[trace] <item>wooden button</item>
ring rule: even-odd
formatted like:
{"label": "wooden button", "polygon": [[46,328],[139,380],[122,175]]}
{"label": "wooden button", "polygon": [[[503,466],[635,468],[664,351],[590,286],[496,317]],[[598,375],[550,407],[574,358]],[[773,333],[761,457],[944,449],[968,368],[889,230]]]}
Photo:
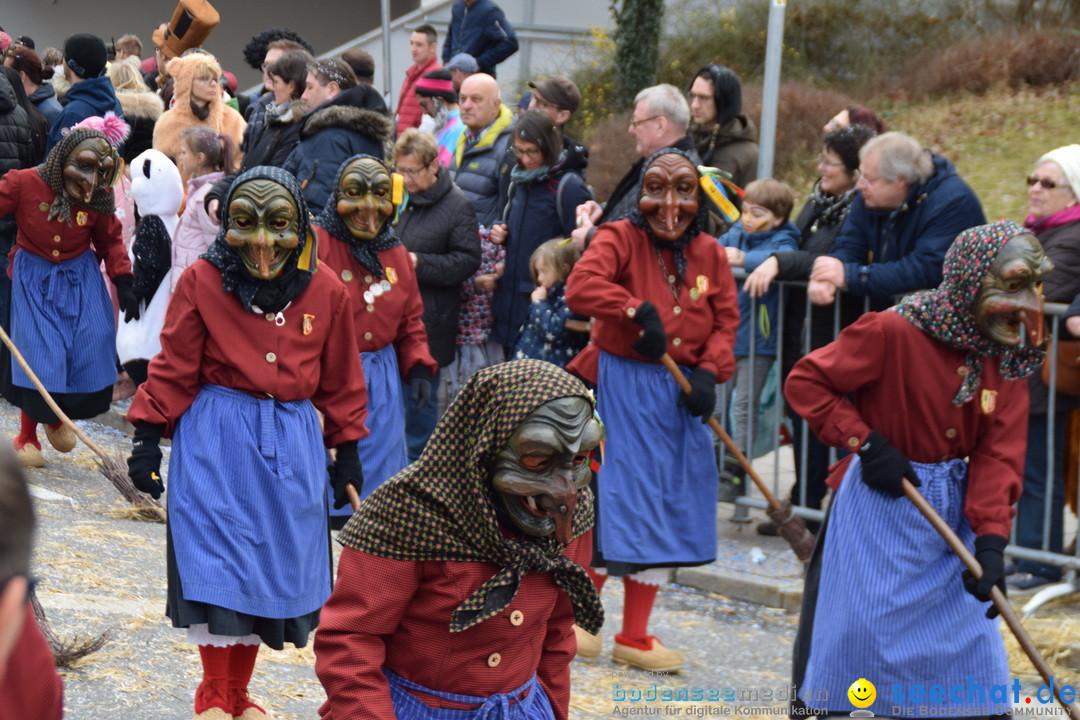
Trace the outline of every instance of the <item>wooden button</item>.
{"label": "wooden button", "polygon": [[55,257],[59,257],[61,253],[60,252],[59,250],[54,250],[53,249],[52,254]]}
{"label": "wooden button", "polygon": [[860,443],[858,437],[851,436],[847,441],[847,445],[852,448],[857,448]]}
{"label": "wooden button", "polygon": [[49,210],[49,204],[45,202],[41,202],[39,206],[39,210],[43,212],[45,212]]}
{"label": "wooden button", "polygon": [[968,375],[969,369],[965,366],[961,366],[957,368],[956,372],[958,375],[963,377]]}
{"label": "wooden button", "polygon": [[364,282],[368,284],[370,284],[374,281],[374,277],[371,275],[366,275],[364,278]]}
{"label": "wooden button", "polygon": [[369,312],[373,312],[375,310],[375,306],[372,304],[367,304],[365,309]]}
{"label": "wooden button", "polygon": [[58,235],[54,235],[53,240],[58,243],[61,242],[61,237]]}
{"label": "wooden button", "polygon": [[957,430],[954,428],[948,428],[945,432],[945,436],[950,439],[955,438],[957,434]]}
{"label": "wooden button", "polygon": [[501,656],[498,652],[490,654],[487,660],[488,666],[493,668],[499,665],[501,661]]}
{"label": "wooden button", "polygon": [[272,352],[268,352],[265,356],[266,361],[270,363],[276,362],[276,354]]}
{"label": "wooden button", "polygon": [[373,336],[371,332],[365,332],[363,337],[364,339],[369,341],[371,340]]}
{"label": "wooden button", "polygon": [[680,315],[682,311],[681,307],[679,306],[674,306],[673,309],[673,313],[676,315]]}
{"label": "wooden button", "polygon": [[633,319],[636,315],[636,308],[630,307],[625,310],[625,315],[626,313],[627,317]]}
{"label": "wooden button", "polygon": [[516,626],[520,626],[523,622],[524,618],[523,614],[520,610],[516,610],[511,613],[510,618],[509,618],[512,625]]}
{"label": "wooden button", "polygon": [[266,313],[264,316],[267,321],[274,321],[275,319],[275,314],[273,313]]}
{"label": "wooden button", "polygon": [[353,279],[353,273],[348,270],[343,270],[341,274],[342,280],[346,282],[351,282]]}
{"label": "wooden button", "polygon": [[681,345],[681,341],[682,342],[680,338],[677,337],[672,339],[672,345],[677,347]]}

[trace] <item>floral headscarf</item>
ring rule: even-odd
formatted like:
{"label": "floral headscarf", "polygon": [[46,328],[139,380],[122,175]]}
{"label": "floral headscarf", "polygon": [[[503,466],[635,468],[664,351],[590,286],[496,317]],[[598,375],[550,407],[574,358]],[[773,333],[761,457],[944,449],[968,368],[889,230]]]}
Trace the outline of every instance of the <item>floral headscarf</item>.
{"label": "floral headscarf", "polygon": [[[72,225],[71,210],[76,205],[84,206],[96,213],[108,215],[115,212],[115,201],[111,185],[120,171],[121,161],[115,147],[104,133],[99,130],[83,127],[74,127],[62,137],[50,152],[43,163],[37,166],[37,171],[51,190],[57,194],[49,210],[47,217],[49,221],[57,219]],[[69,196],[64,186],[63,169],[67,158],[80,143],[90,138],[101,138],[109,145],[114,161],[114,173],[108,185],[98,185],[94,190],[89,203],[85,205],[76,199]]]}

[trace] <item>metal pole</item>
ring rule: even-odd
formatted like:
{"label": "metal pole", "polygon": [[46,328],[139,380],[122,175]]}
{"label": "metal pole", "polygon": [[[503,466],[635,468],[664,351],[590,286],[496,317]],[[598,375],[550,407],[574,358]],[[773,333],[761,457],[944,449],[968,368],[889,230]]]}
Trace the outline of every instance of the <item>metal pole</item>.
{"label": "metal pole", "polygon": [[758,177],[772,177],[773,171],[780,75],[781,67],[786,0],[772,0],[769,16],[759,143],[759,156],[757,172]]}
{"label": "metal pole", "polygon": [[390,0],[381,0],[381,18],[384,84],[384,96],[386,99],[388,108],[393,109],[391,59],[391,53],[390,40],[391,32],[390,25],[391,21]]}

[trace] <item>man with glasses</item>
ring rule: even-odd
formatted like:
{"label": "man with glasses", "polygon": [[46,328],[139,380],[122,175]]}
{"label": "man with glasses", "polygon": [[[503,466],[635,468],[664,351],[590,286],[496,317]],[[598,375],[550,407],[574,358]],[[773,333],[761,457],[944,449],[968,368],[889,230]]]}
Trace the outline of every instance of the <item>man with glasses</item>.
{"label": "man with glasses", "polygon": [[889,132],[870,140],[862,147],[856,185],[858,192],[848,216],[835,241],[832,254],[816,259],[811,272],[808,295],[814,305],[832,304],[838,290],[870,297],[871,309],[882,309],[893,304],[895,296],[916,290],[936,287],[941,281],[945,252],[963,230],[986,223],[978,197],[959,176],[950,160],[922,148],[914,138],[898,132]]}
{"label": "man with glasses", "polygon": [[671,147],[687,152],[695,163],[700,163],[692,141],[687,134],[690,118],[690,109],[682,93],[671,84],[661,84],[641,90],[635,98],[634,111],[629,124],[628,132],[635,139],[638,158],[619,182],[604,207],[591,200],[579,205],[576,212],[578,228],[571,234],[575,243],[582,250],[599,224],[624,218],[637,204],[641,172],[644,161],[660,149]]}
{"label": "man with glasses", "polygon": [[741,83],[737,75],[727,67],[714,64],[700,68],[689,89],[692,123],[690,132],[703,163],[730,173],[733,183],[743,188],[757,177],[758,150],[757,131],[753,123],[742,111],[742,96]]}

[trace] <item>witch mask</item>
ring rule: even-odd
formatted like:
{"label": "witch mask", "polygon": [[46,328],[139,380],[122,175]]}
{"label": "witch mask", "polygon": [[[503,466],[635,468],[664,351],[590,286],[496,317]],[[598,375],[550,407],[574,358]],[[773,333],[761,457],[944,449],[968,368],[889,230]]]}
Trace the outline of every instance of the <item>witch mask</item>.
{"label": "witch mask", "polygon": [[1030,234],[1021,234],[1012,238],[998,251],[981,283],[981,287],[974,303],[975,325],[984,336],[1000,345],[1017,346],[1022,342],[1022,330],[1026,330],[1027,345],[1038,348],[1043,342],[1043,302],[1041,286],[1044,277],[1052,268],[1052,262],[1046,257],[1038,240]]}
{"label": "witch mask", "polygon": [[648,225],[657,238],[666,242],[676,242],[686,233],[697,215],[699,207],[699,175],[694,165],[688,158],[676,153],[667,153],[657,157],[646,170],[642,181],[639,208]]}
{"label": "witch mask", "polygon": [[374,240],[394,212],[393,193],[393,179],[386,166],[372,158],[362,157],[351,161],[342,169],[336,194],[337,200],[336,211],[352,237],[361,240]]}
{"label": "witch mask", "polygon": [[258,280],[271,280],[279,276],[300,241],[298,205],[287,189],[275,181],[264,178],[255,178],[246,181],[232,192],[229,203],[226,242],[236,250],[249,273]]}
{"label": "witch mask", "polygon": [[89,205],[96,189],[110,187],[116,178],[119,163],[117,153],[104,137],[89,137],[76,145],[64,160],[62,173],[64,190],[74,202],[84,205]]}
{"label": "witch mask", "polygon": [[526,535],[537,537],[552,535],[561,543],[568,543],[572,537],[572,521],[579,493],[590,481],[589,457],[603,437],[603,430],[588,401],[581,397],[566,397],[547,402],[531,413],[514,432],[505,446],[497,455],[492,476],[493,486],[512,522]]}

